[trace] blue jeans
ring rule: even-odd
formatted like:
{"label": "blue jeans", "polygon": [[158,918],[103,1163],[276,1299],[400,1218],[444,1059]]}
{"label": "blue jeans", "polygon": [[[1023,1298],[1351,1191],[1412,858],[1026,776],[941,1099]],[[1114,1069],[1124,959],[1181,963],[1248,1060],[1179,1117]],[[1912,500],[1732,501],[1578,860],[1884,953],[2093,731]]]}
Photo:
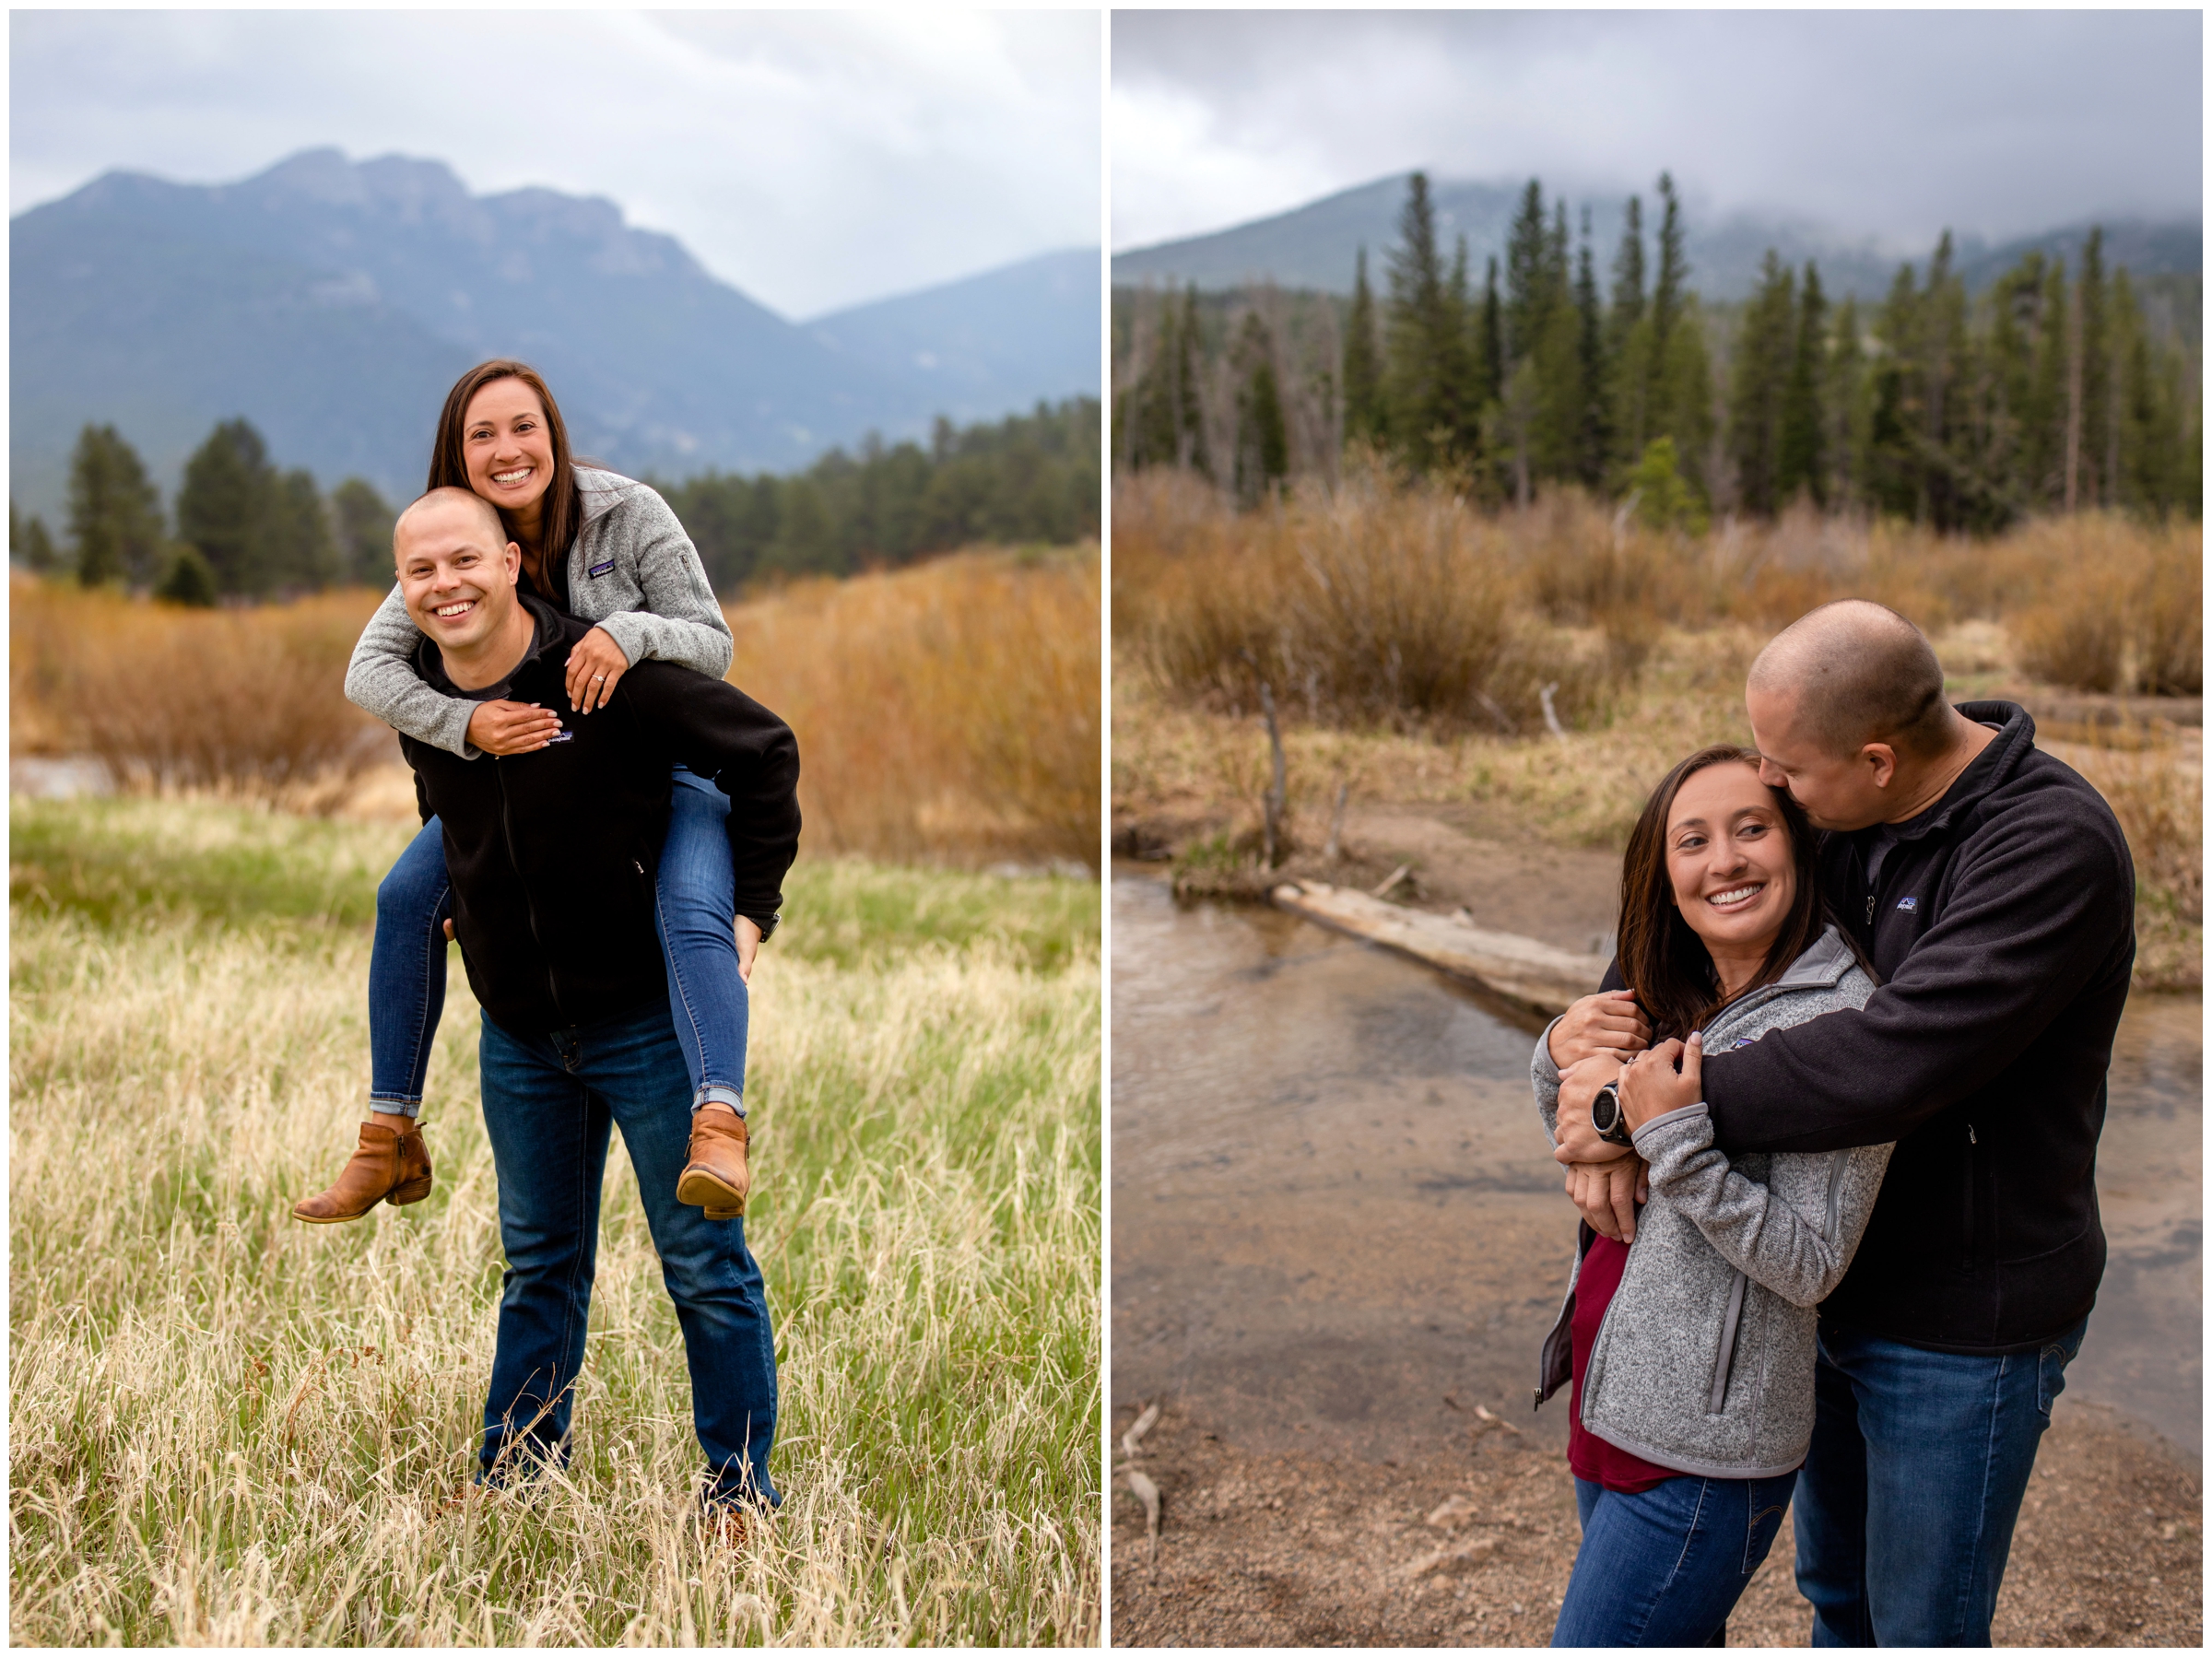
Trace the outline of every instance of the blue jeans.
{"label": "blue jeans", "polygon": [[[673,1019],[688,1074],[693,1109],[717,1099],[742,1114],[747,1031],[748,994],[737,970],[734,927],[734,883],[725,828],[729,801],[713,783],[679,766],[674,772],[669,820],[657,870],[656,930],[663,946]],[[377,923],[370,973],[371,1101],[380,1110],[415,1117],[419,1111],[432,1041],[442,1011],[447,958],[443,923],[453,911],[441,822],[433,817],[407,847],[378,888]]]}
{"label": "blue jeans", "polygon": [[1811,1451],[1802,1473],[1795,1519],[1798,1587],[1815,1609],[1813,1645],[1988,1646],[1994,1604],[2039,1441],[2086,1329],[2086,1320],[2031,1352],[1991,1357],[1941,1353],[1821,1322],[1816,1378],[1817,1419]]}
{"label": "blue jeans", "polygon": [[1797,1475],[1746,1481],[1678,1475],[1641,1493],[1623,1494],[1577,1477],[1576,1497],[1583,1534],[1551,1643],[1554,1647],[1724,1645],[1726,1618],[1777,1536]]}
{"label": "blue jeans", "polygon": [[690,1378],[695,1430],[709,1464],[709,1501],[780,1501],[767,1472],[778,1406],[773,1338],[759,1272],[745,1243],[742,1219],[713,1221],[674,1197],[691,1133],[683,1062],[666,1008],[657,1005],[602,1023],[523,1037],[483,1018],[480,1043],[482,1109],[496,1165],[501,1243],[507,1263],[480,1455],[483,1480],[500,1483],[525,1475],[533,1462],[565,1463],[574,1388],[583,1357],[610,1124],[619,1124],[683,1338]]}

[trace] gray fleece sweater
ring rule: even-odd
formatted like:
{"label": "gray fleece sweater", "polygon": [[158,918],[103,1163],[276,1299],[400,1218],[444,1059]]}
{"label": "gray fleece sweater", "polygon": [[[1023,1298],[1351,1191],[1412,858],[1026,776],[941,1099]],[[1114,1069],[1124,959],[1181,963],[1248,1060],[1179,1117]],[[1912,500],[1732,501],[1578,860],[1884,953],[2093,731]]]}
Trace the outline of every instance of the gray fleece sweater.
{"label": "gray fleece sweater", "polygon": [[[1635,1147],[1649,1164],[1650,1200],[1641,1214],[1620,1284],[1604,1317],[1582,1384],[1583,1427],[1629,1453],[1679,1473],[1737,1479],[1779,1476],[1802,1463],[1813,1427],[1817,1307],[1842,1278],[1877,1197],[1891,1146],[1827,1153],[1759,1153],[1730,1159],[1716,1149],[1703,1102],[1654,1118],[1634,1133]],[[1704,1029],[1705,1052],[1722,1052],[1830,1011],[1863,1007],[1876,987],[1831,925],[1778,981],[1724,1008]],[[1592,1234],[1583,1227],[1561,1314],[1542,1347],[1538,1404],[1571,1379],[1574,1281]],[[1536,1099],[1547,1134],[1555,1130],[1559,1075],[1548,1054],[1548,1028],[1531,1064]]]}
{"label": "gray fleece sweater", "polygon": [[[722,679],[732,664],[733,640],[696,549],[674,512],[651,487],[604,470],[577,467],[576,476],[582,501],[582,526],[567,558],[570,614],[605,628],[631,664],[647,658],[667,661]],[[433,691],[418,675],[413,658],[423,637],[409,617],[397,585],[366,626],[349,662],[345,688],[348,699],[406,734],[470,759],[481,753],[466,738],[467,724],[478,703]]]}

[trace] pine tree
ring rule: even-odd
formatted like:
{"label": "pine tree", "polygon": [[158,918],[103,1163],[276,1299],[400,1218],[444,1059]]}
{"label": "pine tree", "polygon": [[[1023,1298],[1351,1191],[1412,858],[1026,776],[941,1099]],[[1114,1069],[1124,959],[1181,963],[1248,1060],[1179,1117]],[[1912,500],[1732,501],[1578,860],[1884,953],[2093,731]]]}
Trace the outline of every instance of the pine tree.
{"label": "pine tree", "polygon": [[153,593],[156,599],[182,606],[206,608],[216,606],[219,596],[214,571],[201,554],[190,544],[179,544],[174,549],[168,568]]}
{"label": "pine tree", "polygon": [[112,425],[86,425],[72,454],[68,505],[70,535],[75,546],[78,579],[83,585],[93,586],[112,581],[142,582],[150,578],[163,541],[159,494],[137,454]]}
{"label": "pine tree", "polygon": [[1825,445],[1832,460],[1829,499],[1837,507],[1854,508],[1864,505],[1864,479],[1871,409],[1865,357],[1855,298],[1847,295],[1839,308],[1834,324],[1835,347],[1827,372]]}
{"label": "pine tree", "polygon": [[2042,276],[2029,396],[2022,412],[2021,462],[2022,493],[2031,509],[2053,510],[2066,504],[2066,474],[2071,300],[2063,261],[2052,260]]}
{"label": "pine tree", "polygon": [[331,503],[335,523],[340,580],[365,585],[382,586],[394,576],[393,533],[395,514],[374,487],[358,476],[344,479],[332,493]]}
{"label": "pine tree", "polygon": [[1395,450],[1414,469],[1428,473],[1448,459],[1455,424],[1449,389],[1443,381],[1452,358],[1447,344],[1453,327],[1445,275],[1436,241],[1433,209],[1424,172],[1411,175],[1407,201],[1401,214],[1398,244],[1390,254],[1390,297],[1384,327],[1388,421]]}
{"label": "pine tree", "polygon": [[1729,411],[1729,449],[1736,472],[1737,497],[1744,510],[1760,517],[1772,517],[1780,499],[1779,442],[1785,388],[1791,371],[1795,318],[1794,276],[1771,247],[1763,257],[1759,288],[1746,309],[1733,365]]}
{"label": "pine tree", "polygon": [[1527,183],[1511,227],[1506,254],[1506,293],[1504,321],[1506,359],[1509,369],[1533,355],[1547,310],[1550,244],[1539,181],[1533,178]]}
{"label": "pine tree", "polygon": [[2077,286],[2079,311],[2080,415],[2079,421],[2080,505],[2087,507],[2112,504],[2114,474],[2112,449],[2116,431],[2112,405],[2112,338],[2100,226],[2091,229],[2083,249],[2081,275]]}
{"label": "pine tree", "polygon": [[1477,327],[1478,401],[1485,406],[1497,403],[1501,396],[1505,370],[1505,352],[1501,300],[1499,286],[1499,262],[1494,254],[1487,262],[1485,289]]}
{"label": "pine tree", "polygon": [[1827,471],[1824,453],[1825,414],[1822,406],[1827,322],[1825,301],[1815,263],[1806,262],[1797,312],[1795,338],[1779,418],[1776,489],[1777,505],[1786,504],[1805,493],[1818,509],[1828,505]]}
{"label": "pine tree", "polygon": [[311,472],[296,468],[272,479],[262,524],[263,558],[275,587],[282,590],[317,592],[328,587],[337,575],[337,550],[330,517]]}
{"label": "pine tree", "polygon": [[1246,311],[1234,356],[1239,382],[1237,400],[1237,436],[1233,483],[1241,503],[1248,507],[1257,504],[1288,472],[1288,438],[1271,337],[1257,311]]}
{"label": "pine tree", "polygon": [[1364,244],[1357,254],[1355,286],[1347,318],[1342,372],[1345,439],[1347,445],[1361,441],[1379,445],[1384,439],[1382,367],[1377,338],[1375,311],[1368,277]]}
{"label": "pine tree", "polygon": [[50,533],[41,517],[35,514],[24,519],[10,499],[10,560],[40,575],[49,574],[58,567],[60,559]]}
{"label": "pine tree", "polygon": [[1647,416],[1646,403],[1649,388],[1649,335],[1645,326],[1645,275],[1640,197],[1631,196],[1626,205],[1622,238],[1614,261],[1614,279],[1608,317],[1606,350],[1616,446],[1614,459],[1624,466],[1641,456]]}
{"label": "pine tree", "polygon": [[1436,320],[1437,372],[1441,416],[1446,438],[1440,459],[1447,465],[1460,466],[1473,462],[1479,454],[1482,374],[1469,322],[1476,308],[1470,292],[1467,247],[1464,235],[1456,239],[1454,258],[1441,312]]}
{"label": "pine tree", "polygon": [[220,423],[187,462],[176,505],[179,535],[205,557],[222,593],[262,596],[274,588],[278,573],[268,559],[265,531],[275,476],[262,438],[250,422],[241,418]]}
{"label": "pine tree", "polygon": [[1575,290],[1578,333],[1580,428],[1578,435],[1576,475],[1584,487],[1594,491],[1602,488],[1608,468],[1612,440],[1606,335],[1599,303],[1590,238],[1590,212],[1583,208]]}
{"label": "pine tree", "polygon": [[1177,463],[1210,478],[1214,474],[1207,442],[1200,389],[1202,332],[1195,283],[1186,286],[1183,314],[1174,337],[1173,419]]}

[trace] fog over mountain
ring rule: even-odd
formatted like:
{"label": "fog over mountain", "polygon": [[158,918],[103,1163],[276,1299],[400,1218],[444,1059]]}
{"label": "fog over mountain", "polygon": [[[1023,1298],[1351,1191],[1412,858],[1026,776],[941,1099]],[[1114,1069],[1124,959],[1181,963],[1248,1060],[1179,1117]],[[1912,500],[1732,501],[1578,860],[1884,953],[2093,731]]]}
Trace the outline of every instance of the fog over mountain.
{"label": "fog over mountain", "polygon": [[[1397,174],[1329,195],[1292,210],[1207,234],[1118,253],[1111,264],[1115,285],[1193,283],[1209,291],[1265,279],[1289,288],[1350,293],[1358,248],[1367,249],[1371,281],[1382,292],[1410,175]],[[1740,300],[1751,290],[1767,248],[1795,266],[1815,259],[1827,292],[1878,300],[1906,258],[1924,268],[1933,247],[1910,247],[1895,234],[1854,233],[1810,221],[1739,211],[1707,219],[1686,208],[1686,245],[1693,288],[1708,300]],[[1448,254],[1455,237],[1466,237],[1473,281],[1479,287],[1485,259],[1502,254],[1526,180],[1472,182],[1431,178],[1439,236]],[[2202,219],[2152,220],[2116,215],[2104,220],[2107,264],[2124,264],[2138,274],[2202,271]],[[1979,287],[2034,246],[2075,258],[2088,226],[2073,223],[1994,245],[1968,236],[1957,240],[1955,257],[1971,287]],[[1607,281],[1621,231],[1628,190],[1569,194],[1571,231],[1579,238],[1586,206],[1601,287]],[[1659,206],[1654,186],[1641,188],[1647,264],[1654,261]],[[1554,197],[1546,190],[1547,219]]]}
{"label": "fog over mountain", "polygon": [[1099,251],[1078,248],[798,324],[711,276],[675,238],[629,227],[617,203],[531,188],[477,197],[441,162],[393,156],[359,162],[317,148],[238,183],[204,187],[116,171],[11,221],[11,493],[24,510],[57,514],[70,447],[85,421],[114,422],[171,491],[184,458],[218,420],[243,414],[262,430],[280,464],[310,467],[325,487],[358,473],[397,499],[419,489],[438,406],[455,375],[483,357],[515,355],[541,369],[559,398],[576,449],[625,471],[788,470],[876,430],[888,439],[924,436],[935,416],[971,422],[1100,388]]}

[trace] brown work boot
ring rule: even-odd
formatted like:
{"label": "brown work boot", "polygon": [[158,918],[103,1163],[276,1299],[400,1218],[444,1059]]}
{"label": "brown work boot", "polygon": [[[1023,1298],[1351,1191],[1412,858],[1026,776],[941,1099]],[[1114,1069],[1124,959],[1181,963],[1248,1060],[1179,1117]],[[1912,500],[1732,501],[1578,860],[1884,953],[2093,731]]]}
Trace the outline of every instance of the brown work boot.
{"label": "brown work boot", "polygon": [[335,1223],[359,1218],[382,1201],[399,1205],[419,1201],[429,1193],[434,1179],[426,1144],[418,1130],[396,1131],[372,1122],[360,1125],[359,1145],[334,1186],[294,1205],[293,1216],[311,1223]]}
{"label": "brown work boot", "polygon": [[745,1120],[724,1110],[707,1108],[694,1113],[688,1163],[680,1176],[677,1193],[679,1203],[701,1205],[709,1220],[726,1220],[742,1216],[750,1185],[747,1160],[747,1131]]}

